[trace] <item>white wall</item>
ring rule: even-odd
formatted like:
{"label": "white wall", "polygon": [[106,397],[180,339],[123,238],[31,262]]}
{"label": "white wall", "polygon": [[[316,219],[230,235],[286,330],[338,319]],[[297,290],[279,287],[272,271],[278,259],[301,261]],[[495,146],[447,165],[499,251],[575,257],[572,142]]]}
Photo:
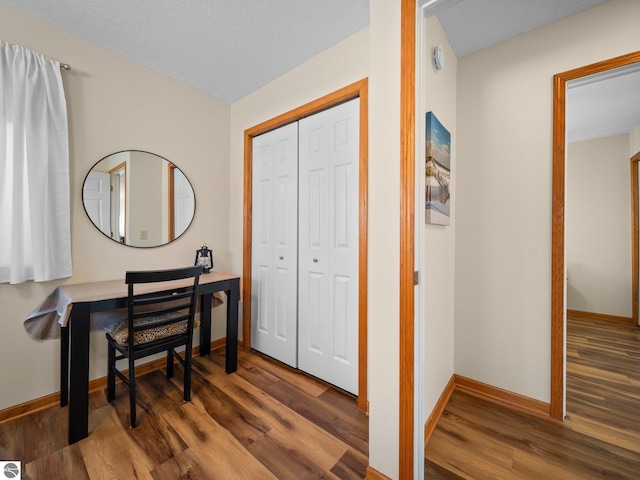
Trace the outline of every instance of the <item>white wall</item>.
{"label": "white wall", "polygon": [[[0,410],[8,407],[59,391],[59,340],[35,341],[28,336],[21,324],[27,315],[59,284],[123,278],[127,269],[161,268],[193,264],[196,249],[205,242],[213,249],[219,269],[230,269],[228,237],[229,211],[229,105],[124,59],[6,6],[0,4],[0,30],[3,41],[24,46],[71,65],[72,71],[62,73],[69,110],[73,277],[62,281],[14,285],[0,284],[0,364],[4,365],[0,395]],[[82,182],[92,165],[108,154],[125,149],[138,149],[156,153],[175,163],[191,181],[196,195],[196,212],[193,224],[183,237],[170,245],[149,249],[125,247],[110,240],[97,231],[86,215],[81,202]],[[95,378],[106,376],[106,354],[104,332],[91,334],[90,377]],[[214,310],[214,338],[225,336],[224,308]]]}
{"label": "white wall", "polygon": [[[416,215],[423,225],[422,244],[421,254],[424,259],[422,270],[422,294],[425,322],[425,335],[424,342],[425,356],[426,414],[429,415],[454,372],[454,287],[456,212],[456,143],[457,139],[456,120],[457,59],[437,17],[427,18],[424,23],[422,103],[417,122],[419,134],[417,148],[420,153],[416,175],[419,183],[418,196],[422,201]],[[451,213],[449,226],[424,225],[425,173],[425,135],[426,131],[425,116],[427,111],[432,111],[451,135]],[[446,63],[444,70],[437,71],[431,62],[433,48],[440,45],[445,53]]]}
{"label": "white wall", "polygon": [[577,142],[568,144],[567,153],[565,220],[565,261],[567,269],[567,308],[578,311],[628,317],[632,316],[631,255],[631,221],[629,145],[629,134],[624,134]]}
{"label": "white wall", "polygon": [[600,6],[459,59],[458,66],[457,156],[455,284],[455,369],[458,374],[546,402],[550,401],[551,189],[552,171],[552,78],[554,74],[634,51],[640,50],[637,26],[640,22],[640,3],[636,0],[610,0]]}

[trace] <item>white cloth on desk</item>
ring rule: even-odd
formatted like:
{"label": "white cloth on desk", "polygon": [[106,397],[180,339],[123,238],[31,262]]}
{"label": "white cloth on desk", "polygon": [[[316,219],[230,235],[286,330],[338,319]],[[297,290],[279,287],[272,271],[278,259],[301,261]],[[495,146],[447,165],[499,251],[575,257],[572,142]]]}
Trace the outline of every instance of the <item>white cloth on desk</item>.
{"label": "white cloth on desk", "polygon": [[[119,289],[125,284],[121,281],[116,282],[101,282],[94,284],[97,288],[104,287],[98,293],[91,291],[83,285],[59,286],[31,312],[23,324],[31,338],[39,340],[60,338],[60,327],[68,324],[69,319],[74,302],[111,298],[113,293],[112,285]],[[90,317],[90,331],[97,331],[105,330],[107,326],[118,320],[127,318],[127,308],[120,308],[92,313]],[[212,306],[216,307],[224,302],[224,292],[213,293]]]}

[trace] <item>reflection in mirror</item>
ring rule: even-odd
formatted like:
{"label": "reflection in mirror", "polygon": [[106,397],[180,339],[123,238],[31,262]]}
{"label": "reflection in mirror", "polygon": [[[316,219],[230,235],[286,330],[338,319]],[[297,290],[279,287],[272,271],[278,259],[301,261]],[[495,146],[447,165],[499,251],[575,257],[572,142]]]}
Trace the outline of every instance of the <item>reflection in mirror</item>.
{"label": "reflection in mirror", "polygon": [[131,150],[114,153],[104,158],[95,164],[87,175],[83,187],[83,205],[93,224],[105,235],[118,243],[138,247],[153,247],[166,244],[182,235],[192,222],[195,211],[195,196],[192,186],[182,171],[172,163],[160,156],[144,151]]}

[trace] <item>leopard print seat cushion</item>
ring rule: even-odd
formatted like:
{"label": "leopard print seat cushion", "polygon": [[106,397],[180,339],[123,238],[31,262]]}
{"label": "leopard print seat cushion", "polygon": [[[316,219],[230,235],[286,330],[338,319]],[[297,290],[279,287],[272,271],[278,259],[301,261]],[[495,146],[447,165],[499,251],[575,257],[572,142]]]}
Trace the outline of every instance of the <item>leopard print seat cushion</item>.
{"label": "leopard print seat cushion", "polygon": [[[164,325],[154,328],[137,332],[134,332],[134,345],[140,345],[176,335],[184,334],[187,329],[187,320],[183,320],[177,322]],[[124,319],[115,322],[107,328],[107,333],[120,345],[126,346],[128,339],[128,320]],[[172,317],[176,318],[181,315],[180,312],[173,312],[153,317],[147,317],[134,320],[134,325],[145,325],[156,322],[171,319]],[[196,317],[194,324],[194,329],[200,326],[200,320]]]}

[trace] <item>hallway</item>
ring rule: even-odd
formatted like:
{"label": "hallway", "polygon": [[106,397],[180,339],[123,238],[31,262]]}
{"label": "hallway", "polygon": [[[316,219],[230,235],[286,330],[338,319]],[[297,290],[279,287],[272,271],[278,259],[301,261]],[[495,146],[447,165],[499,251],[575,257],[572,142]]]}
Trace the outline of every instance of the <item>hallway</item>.
{"label": "hallway", "polygon": [[637,478],[640,461],[640,329],[634,326],[598,321],[569,318],[567,336],[567,419],[562,423],[536,416],[459,391],[454,393],[426,449],[425,479],[574,479],[578,480],[614,478],[631,480]]}

